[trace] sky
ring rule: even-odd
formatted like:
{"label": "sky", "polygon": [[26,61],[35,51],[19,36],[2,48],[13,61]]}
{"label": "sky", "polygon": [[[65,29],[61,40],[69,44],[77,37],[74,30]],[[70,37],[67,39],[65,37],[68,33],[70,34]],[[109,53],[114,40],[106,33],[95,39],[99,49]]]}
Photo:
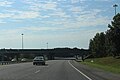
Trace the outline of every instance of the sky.
{"label": "sky", "polygon": [[61,48],[66,47],[75,48],[73,47],[82,48],[86,48],[86,50],[89,46],[89,40],[93,38],[97,32],[104,32],[108,29],[107,25],[110,24],[113,17],[115,15],[113,5],[115,4],[119,5],[117,8],[117,13],[120,12],[120,0],[0,0],[0,49],[5,48],[10,49],[21,48],[22,46],[22,35],[20,34],[24,34],[23,37],[23,41],[24,49],[46,49],[47,47],[47,42],[48,44],[48,48],[56,48],[61,47]]}

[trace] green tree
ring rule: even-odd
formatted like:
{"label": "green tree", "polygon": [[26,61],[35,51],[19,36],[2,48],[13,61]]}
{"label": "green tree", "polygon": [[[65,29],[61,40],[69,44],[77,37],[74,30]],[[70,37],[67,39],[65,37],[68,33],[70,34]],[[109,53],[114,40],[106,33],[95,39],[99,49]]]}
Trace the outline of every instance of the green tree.
{"label": "green tree", "polygon": [[110,28],[106,33],[106,39],[109,43],[108,44],[110,49],[108,49],[108,46],[107,49],[108,53],[110,51],[111,54],[112,52],[113,57],[119,56],[120,54],[120,14],[118,13],[117,15],[113,17],[113,21],[111,22],[112,23],[107,26]]}
{"label": "green tree", "polygon": [[89,49],[90,49],[90,53],[95,57],[102,57],[106,56],[105,49],[105,35],[102,31],[102,33],[97,33],[94,38],[90,40]]}

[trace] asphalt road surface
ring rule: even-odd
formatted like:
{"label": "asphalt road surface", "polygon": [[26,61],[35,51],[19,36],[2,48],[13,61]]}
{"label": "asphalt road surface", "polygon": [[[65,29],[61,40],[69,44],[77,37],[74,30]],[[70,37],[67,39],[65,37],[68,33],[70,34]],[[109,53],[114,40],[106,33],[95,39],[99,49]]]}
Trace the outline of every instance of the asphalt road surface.
{"label": "asphalt road surface", "polygon": [[[72,62],[74,61],[62,60],[53,60],[51,61],[47,61],[46,65],[41,65],[37,66],[33,65],[32,64],[31,62],[27,63],[14,64],[8,65],[4,65],[2,66],[1,64],[0,69],[0,80],[101,80],[105,80],[102,78],[100,79],[100,76],[99,78],[97,77],[89,77],[89,74],[87,74],[87,75],[79,70],[74,66],[76,64]],[[90,71],[86,72],[89,73],[89,72]]]}

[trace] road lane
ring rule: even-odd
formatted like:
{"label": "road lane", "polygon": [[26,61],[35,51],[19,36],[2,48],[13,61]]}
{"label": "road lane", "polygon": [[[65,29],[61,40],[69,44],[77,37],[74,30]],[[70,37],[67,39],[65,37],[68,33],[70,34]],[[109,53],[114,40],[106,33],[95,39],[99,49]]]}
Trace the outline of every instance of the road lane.
{"label": "road lane", "polygon": [[0,68],[0,80],[118,80],[120,79],[119,76],[111,74],[112,73],[109,73],[96,69],[89,67],[85,65],[80,64],[72,60],[68,61],[70,60],[49,60],[51,61],[47,61],[46,65],[42,65],[38,66],[32,64],[32,62],[26,63],[15,64],[7,65],[1,65]]}
{"label": "road lane", "polygon": [[26,63],[14,64],[10,65],[0,66],[0,80],[88,80],[88,79],[75,70],[68,62],[67,60],[54,60],[52,61],[47,61],[47,64],[44,66],[40,65],[42,66],[36,66],[31,64],[33,63]]}

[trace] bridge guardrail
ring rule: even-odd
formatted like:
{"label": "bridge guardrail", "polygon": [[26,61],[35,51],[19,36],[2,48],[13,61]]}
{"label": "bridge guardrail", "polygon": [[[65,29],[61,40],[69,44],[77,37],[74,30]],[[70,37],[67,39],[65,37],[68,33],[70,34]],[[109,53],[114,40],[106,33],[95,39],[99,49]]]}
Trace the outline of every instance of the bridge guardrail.
{"label": "bridge guardrail", "polygon": [[21,63],[30,62],[32,61],[0,61],[0,65],[5,65],[14,64]]}

